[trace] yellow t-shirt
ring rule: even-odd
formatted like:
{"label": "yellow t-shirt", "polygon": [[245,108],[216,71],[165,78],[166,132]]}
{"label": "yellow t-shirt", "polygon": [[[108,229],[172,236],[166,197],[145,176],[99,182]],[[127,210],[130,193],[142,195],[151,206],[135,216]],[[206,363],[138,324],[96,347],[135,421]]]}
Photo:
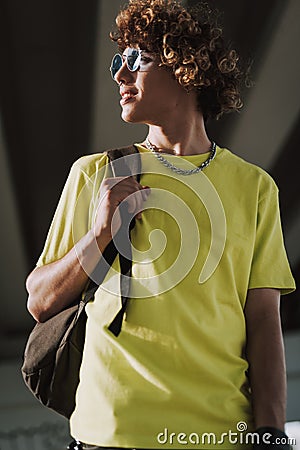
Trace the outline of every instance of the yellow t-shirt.
{"label": "yellow t-shirt", "polygon": [[[132,232],[133,256],[131,295],[121,333],[117,338],[107,330],[120,307],[118,269],[118,260],[114,264],[94,300],[87,305],[87,320],[86,339],[75,410],[71,418],[71,433],[76,439],[99,446],[142,448],[246,449],[242,422],[252,429],[251,397],[247,376],[248,365],[244,355],[246,333],[243,309],[248,289],[264,287],[279,288],[283,294],[293,291],[295,287],[284,248],[278,204],[278,190],[272,178],[261,169],[218,147],[216,158],[203,172],[187,176],[177,175],[161,164],[152,153],[138,145],[142,161],[141,185],[151,186],[151,193],[144,205],[145,210]],[[105,153],[82,157],[73,165],[49,232],[45,247],[38,264],[46,264],[62,257],[90,228],[97,208],[100,182],[108,174]],[[207,158],[207,154],[182,157],[169,155],[165,158],[181,168],[197,167]]]}

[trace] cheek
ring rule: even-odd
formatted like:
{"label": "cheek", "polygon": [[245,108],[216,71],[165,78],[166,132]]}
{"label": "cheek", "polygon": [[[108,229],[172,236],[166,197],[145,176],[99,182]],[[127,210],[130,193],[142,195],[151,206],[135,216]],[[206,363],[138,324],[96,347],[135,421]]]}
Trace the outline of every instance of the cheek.
{"label": "cheek", "polygon": [[178,100],[181,96],[185,95],[186,92],[183,87],[179,85],[179,84],[173,77],[169,72],[164,72],[162,76],[161,77],[160,82],[157,83],[157,91],[158,95],[165,99],[170,101],[171,102],[176,104]]}
{"label": "cheek", "polygon": [[137,79],[137,84],[140,84],[141,91],[150,95],[154,93],[158,95],[165,96],[165,93],[169,95],[173,92],[174,94],[176,90],[178,90],[179,86],[177,82],[170,73],[162,69],[159,69],[155,71],[139,73],[141,75],[140,79],[141,80]]}
{"label": "cheek", "polygon": [[142,90],[143,96],[151,101],[156,101],[160,105],[173,103],[173,102],[177,96],[177,92],[172,85],[172,80],[161,80],[161,79],[154,82],[149,83],[145,83]]}
{"label": "cheek", "polygon": [[152,108],[159,108],[160,111],[168,110],[176,108],[181,101],[183,95],[186,95],[186,91],[178,83],[173,77],[171,73],[163,69],[157,69],[159,70],[148,72],[139,72],[137,76],[136,83],[140,93],[140,97],[143,101],[143,105],[148,105]]}

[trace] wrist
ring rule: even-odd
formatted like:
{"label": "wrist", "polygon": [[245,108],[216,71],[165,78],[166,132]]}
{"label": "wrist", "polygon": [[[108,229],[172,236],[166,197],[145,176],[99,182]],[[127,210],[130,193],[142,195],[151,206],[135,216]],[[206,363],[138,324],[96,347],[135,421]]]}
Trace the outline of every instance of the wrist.
{"label": "wrist", "polygon": [[258,437],[257,441],[253,446],[253,450],[291,450],[288,437],[285,432],[279,429],[272,427],[259,427],[255,432],[256,436]]}
{"label": "wrist", "polygon": [[105,239],[100,239],[98,240],[94,233],[93,228],[87,232],[87,234],[75,244],[74,248],[78,259],[82,268],[87,275],[90,276],[100,259],[109,241],[106,243]]}
{"label": "wrist", "polygon": [[92,240],[95,244],[96,243],[101,253],[103,252],[106,247],[112,239],[112,234],[111,225],[107,225],[107,224],[99,226],[99,224],[95,224],[91,229],[89,232]]}
{"label": "wrist", "polygon": [[104,231],[98,236],[94,236],[95,241],[100,254],[104,254],[103,253],[105,249],[112,239],[112,236],[110,232],[106,232]]}

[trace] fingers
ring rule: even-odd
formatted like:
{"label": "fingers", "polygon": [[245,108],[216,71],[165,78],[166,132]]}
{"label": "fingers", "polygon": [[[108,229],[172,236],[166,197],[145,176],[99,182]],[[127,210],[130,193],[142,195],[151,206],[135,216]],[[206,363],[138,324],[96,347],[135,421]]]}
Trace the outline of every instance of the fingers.
{"label": "fingers", "polygon": [[138,189],[129,194],[126,198],[126,201],[128,205],[128,212],[131,213],[138,212],[141,208],[144,201],[142,189]]}
{"label": "fingers", "polygon": [[141,214],[143,209],[143,205],[144,203],[147,199],[150,193],[150,189],[147,187],[142,186],[139,190],[134,192],[131,194],[126,198],[126,202],[128,205],[128,212],[132,214],[136,214],[136,218],[139,219],[141,218]]}
{"label": "fingers", "polygon": [[137,213],[136,217],[141,219],[141,211],[143,208],[143,204],[147,199],[150,193],[150,188],[147,186],[143,186],[138,183],[134,177],[117,177],[113,178],[108,178],[103,181],[102,192],[103,195],[107,194],[112,208],[114,209],[118,207],[118,205],[124,201],[126,201],[128,208],[128,212],[132,214]]}

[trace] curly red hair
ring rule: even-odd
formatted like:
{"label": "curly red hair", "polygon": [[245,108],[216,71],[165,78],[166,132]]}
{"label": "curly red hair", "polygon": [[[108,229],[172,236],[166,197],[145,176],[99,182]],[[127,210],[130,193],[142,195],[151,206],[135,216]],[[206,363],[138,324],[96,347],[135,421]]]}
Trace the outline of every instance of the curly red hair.
{"label": "curly red hair", "polygon": [[110,33],[111,39],[117,43],[121,52],[128,46],[136,46],[158,55],[160,59],[160,65],[166,67],[171,71],[178,82],[188,91],[197,90],[198,105],[205,118],[219,118],[222,114],[238,110],[242,107],[241,92],[241,85],[244,78],[240,65],[237,52],[224,41],[222,29],[218,26],[216,13],[209,8],[207,4],[201,3],[195,8],[184,7],[178,0],[131,0],[121,9],[116,19],[116,30]]}

